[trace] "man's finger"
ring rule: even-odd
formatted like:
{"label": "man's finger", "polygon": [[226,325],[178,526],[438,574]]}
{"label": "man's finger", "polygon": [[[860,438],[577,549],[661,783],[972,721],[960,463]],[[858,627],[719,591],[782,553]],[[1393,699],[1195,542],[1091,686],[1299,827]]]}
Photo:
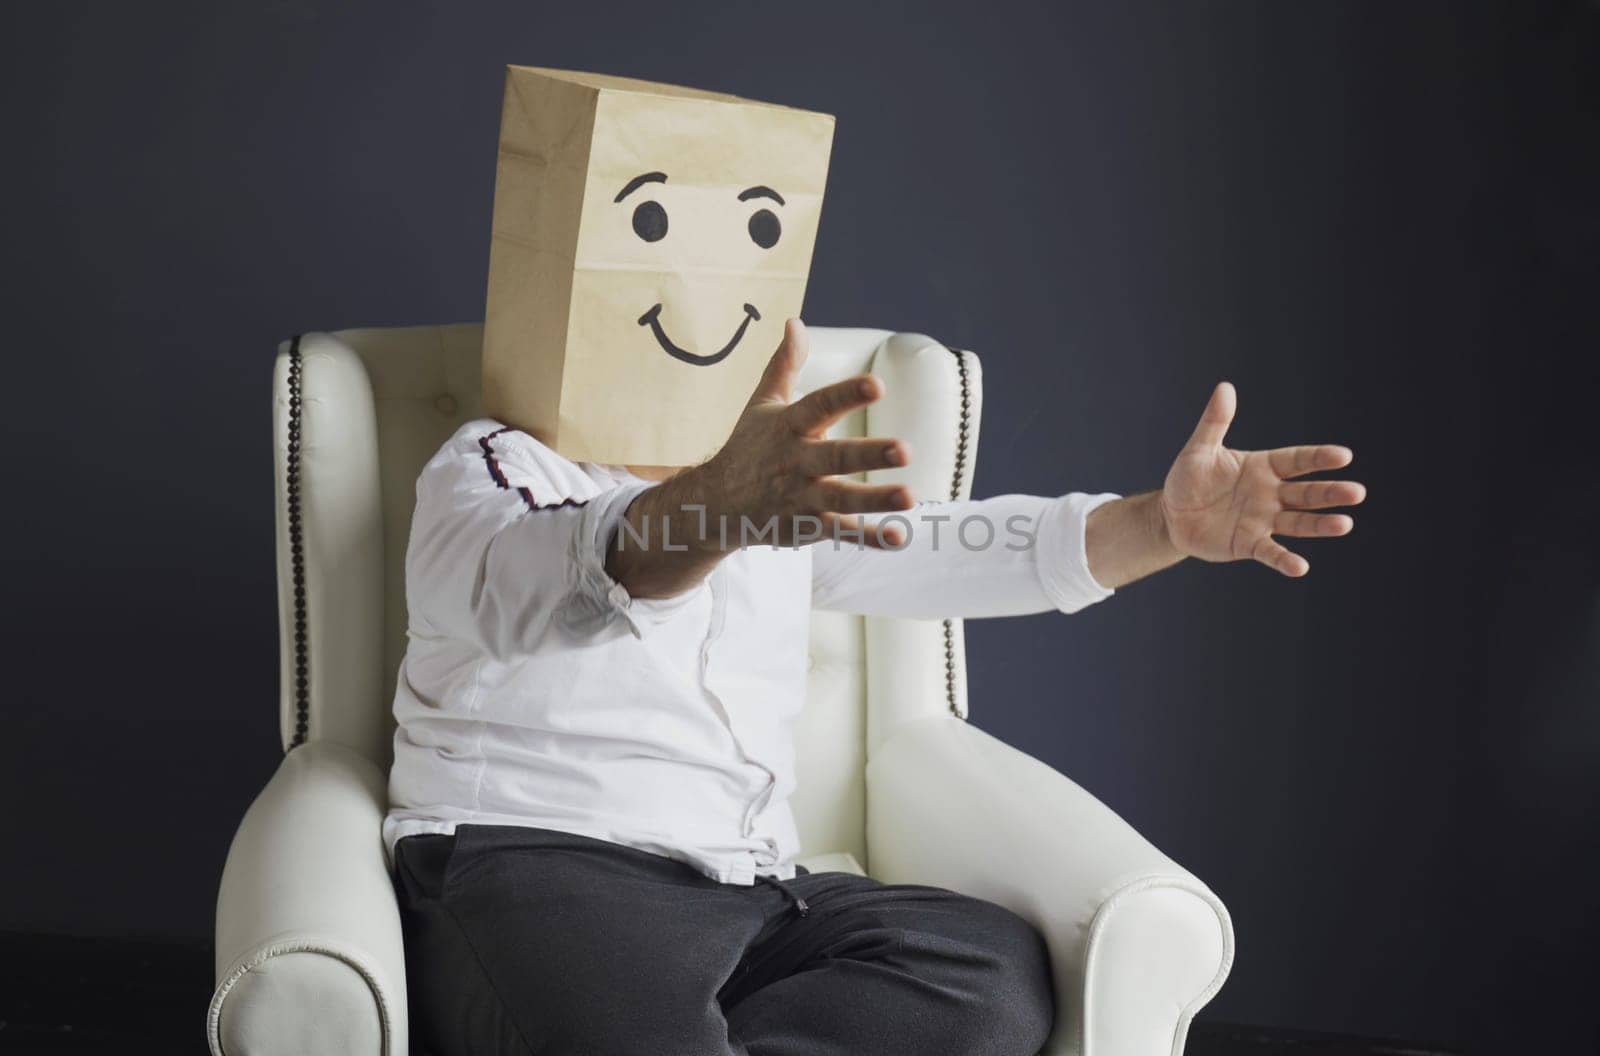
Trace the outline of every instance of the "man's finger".
{"label": "man's finger", "polygon": [[1215,387],[1189,442],[1189,446],[1220,447],[1236,412],[1237,399],[1234,387],[1230,382],[1222,381]]}
{"label": "man's finger", "polygon": [[826,478],[815,483],[808,491],[808,496],[815,507],[829,512],[844,513],[898,512],[910,509],[915,504],[910,492],[904,485],[867,485],[839,478]]}
{"label": "man's finger", "polygon": [[840,545],[850,545],[857,542],[874,549],[897,550],[905,546],[907,541],[904,527],[896,523],[883,524],[852,515],[824,514],[823,519],[825,541],[839,540]]}
{"label": "man's finger", "polygon": [[868,374],[832,384],[813,392],[791,405],[787,412],[789,423],[795,432],[808,436],[819,436],[842,417],[881,398],[883,391],[882,382]]}
{"label": "man's finger", "polygon": [[1309,562],[1303,557],[1290,551],[1264,534],[1256,542],[1251,551],[1251,557],[1286,576],[1297,578],[1305,575],[1309,570]]}
{"label": "man's finger", "polygon": [[798,318],[787,319],[783,340],[768,363],[749,403],[778,402],[786,404],[790,402],[793,385],[808,356],[809,339],[805,326]]}
{"label": "man's finger", "polygon": [[1312,481],[1287,483],[1279,487],[1279,499],[1286,508],[1310,510],[1361,504],[1366,497],[1366,487],[1360,483],[1351,481]]}
{"label": "man's finger", "polygon": [[1274,449],[1268,452],[1269,465],[1278,476],[1285,479],[1313,472],[1342,468],[1350,464],[1353,459],[1353,451],[1340,445],[1323,444],[1319,445],[1300,445]]}
{"label": "man's finger", "polygon": [[1305,538],[1342,536],[1353,530],[1353,518],[1343,514],[1319,514],[1294,510],[1285,510],[1275,514],[1272,534]]}
{"label": "man's finger", "polygon": [[908,447],[904,442],[885,438],[807,441],[796,464],[797,471],[812,477],[857,473],[907,465],[909,461]]}

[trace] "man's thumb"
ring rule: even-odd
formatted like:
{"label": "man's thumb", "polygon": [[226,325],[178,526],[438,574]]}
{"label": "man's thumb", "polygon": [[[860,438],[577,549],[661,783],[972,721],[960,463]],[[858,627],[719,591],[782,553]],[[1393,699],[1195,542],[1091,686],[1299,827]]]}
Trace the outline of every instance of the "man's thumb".
{"label": "man's thumb", "polygon": [[1217,447],[1221,445],[1236,412],[1237,398],[1235,388],[1230,382],[1222,381],[1216,385],[1189,442],[1191,446]]}
{"label": "man's thumb", "polygon": [[786,321],[784,336],[778,348],[767,365],[750,402],[774,401],[790,403],[793,384],[808,356],[808,335],[804,325],[797,317]]}

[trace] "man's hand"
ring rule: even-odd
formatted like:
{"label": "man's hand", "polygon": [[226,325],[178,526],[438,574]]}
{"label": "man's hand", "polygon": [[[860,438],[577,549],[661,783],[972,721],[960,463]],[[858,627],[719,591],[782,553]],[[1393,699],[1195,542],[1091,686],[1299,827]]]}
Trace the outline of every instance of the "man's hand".
{"label": "man's hand", "polygon": [[799,319],[790,319],[783,339],[727,443],[702,469],[708,485],[708,507],[734,522],[743,517],[758,525],[776,516],[781,544],[815,540],[817,523],[825,539],[837,532],[859,534],[869,546],[900,546],[899,528],[882,529],[862,521],[859,514],[911,509],[913,498],[904,486],[868,485],[839,478],[843,475],[908,464],[908,447],[901,441],[883,438],[826,440],[823,434],[842,417],[882,398],[882,382],[869,374],[841,381],[792,402],[792,387],[808,355],[808,335]]}
{"label": "man's hand", "polygon": [[[607,557],[607,571],[635,597],[667,597],[698,584],[723,556],[744,542],[795,545],[850,533],[872,547],[899,547],[904,541],[898,526],[879,527],[861,520],[862,514],[910,509],[915,503],[907,487],[895,485],[869,485],[838,478],[843,475],[909,464],[909,448],[895,439],[826,440],[823,435],[839,419],[882,398],[882,381],[868,374],[830,385],[792,402],[792,387],[809,350],[806,331],[799,319],[790,319],[782,341],[724,447],[706,463],[684,471],[640,495],[626,512],[630,529],[620,530]],[[648,547],[632,541],[648,538]],[[674,550],[661,545],[669,538]]]}
{"label": "man's hand", "polygon": [[1353,481],[1293,481],[1296,476],[1348,466],[1354,457],[1348,448],[1330,444],[1290,446],[1264,451],[1241,451],[1223,447],[1223,439],[1235,415],[1237,399],[1231,383],[1218,383],[1192,436],[1173,463],[1158,498],[1163,528],[1178,553],[1213,562],[1254,559],[1287,576],[1298,577],[1309,572],[1309,561],[1273,540],[1272,535],[1307,538],[1342,536],[1353,530],[1353,518],[1346,514],[1312,512],[1362,503],[1367,494],[1364,485]]}

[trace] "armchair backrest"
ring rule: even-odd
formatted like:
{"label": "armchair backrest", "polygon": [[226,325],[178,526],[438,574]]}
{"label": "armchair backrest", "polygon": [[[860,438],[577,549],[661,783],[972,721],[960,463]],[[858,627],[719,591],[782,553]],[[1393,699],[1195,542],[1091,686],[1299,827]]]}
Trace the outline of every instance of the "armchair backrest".
{"label": "armchair backrest", "polygon": [[[281,346],[274,373],[282,740],[286,749],[308,740],[331,740],[355,749],[387,769],[392,754],[392,695],[407,636],[403,566],[418,473],[435,451],[463,422],[482,416],[479,363],[482,326],[469,324],[311,333]],[[813,616],[807,705],[795,734],[799,787],[793,801],[803,847],[809,852],[848,851],[866,864],[864,766],[872,746],[900,722],[944,712],[967,713],[961,622],[883,620],[819,613]],[[804,391],[869,370],[885,380],[886,397],[838,424],[837,435],[896,435],[911,442],[913,465],[873,476],[907,482],[920,500],[969,497],[981,406],[981,371],[975,354],[950,350],[926,337],[877,330],[813,328],[811,355],[800,379]]]}

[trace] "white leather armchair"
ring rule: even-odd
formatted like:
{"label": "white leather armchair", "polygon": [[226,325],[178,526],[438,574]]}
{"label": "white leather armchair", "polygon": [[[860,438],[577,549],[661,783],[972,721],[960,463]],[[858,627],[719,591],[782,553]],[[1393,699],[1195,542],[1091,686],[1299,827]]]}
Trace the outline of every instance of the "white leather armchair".
{"label": "white leather armchair", "polygon": [[[407,1054],[408,1040],[402,933],[380,836],[391,747],[390,701],[405,638],[403,562],[417,472],[461,422],[481,415],[478,379],[480,326],[464,325],[309,334],[282,347],[276,365],[274,406],[284,762],[244,818],[229,852],[216,907],[216,988],[208,1013],[208,1040],[215,1056]],[[1057,1024],[1046,1050],[1052,1056],[1179,1056],[1191,1017],[1218,991],[1232,964],[1233,934],[1226,908],[1208,888],[1067,778],[966,723],[967,695],[961,622],[908,621],[816,614],[813,621],[808,707],[795,734],[800,782],[794,804],[809,867],[861,869],[885,881],[933,883],[999,902],[1033,922],[1050,942],[1057,995]],[[840,433],[904,436],[916,452],[915,465],[882,475],[909,482],[920,497],[969,496],[982,400],[979,359],[917,335],[871,330],[813,328],[803,389],[870,369],[886,380],[887,398],[840,424]]]}

